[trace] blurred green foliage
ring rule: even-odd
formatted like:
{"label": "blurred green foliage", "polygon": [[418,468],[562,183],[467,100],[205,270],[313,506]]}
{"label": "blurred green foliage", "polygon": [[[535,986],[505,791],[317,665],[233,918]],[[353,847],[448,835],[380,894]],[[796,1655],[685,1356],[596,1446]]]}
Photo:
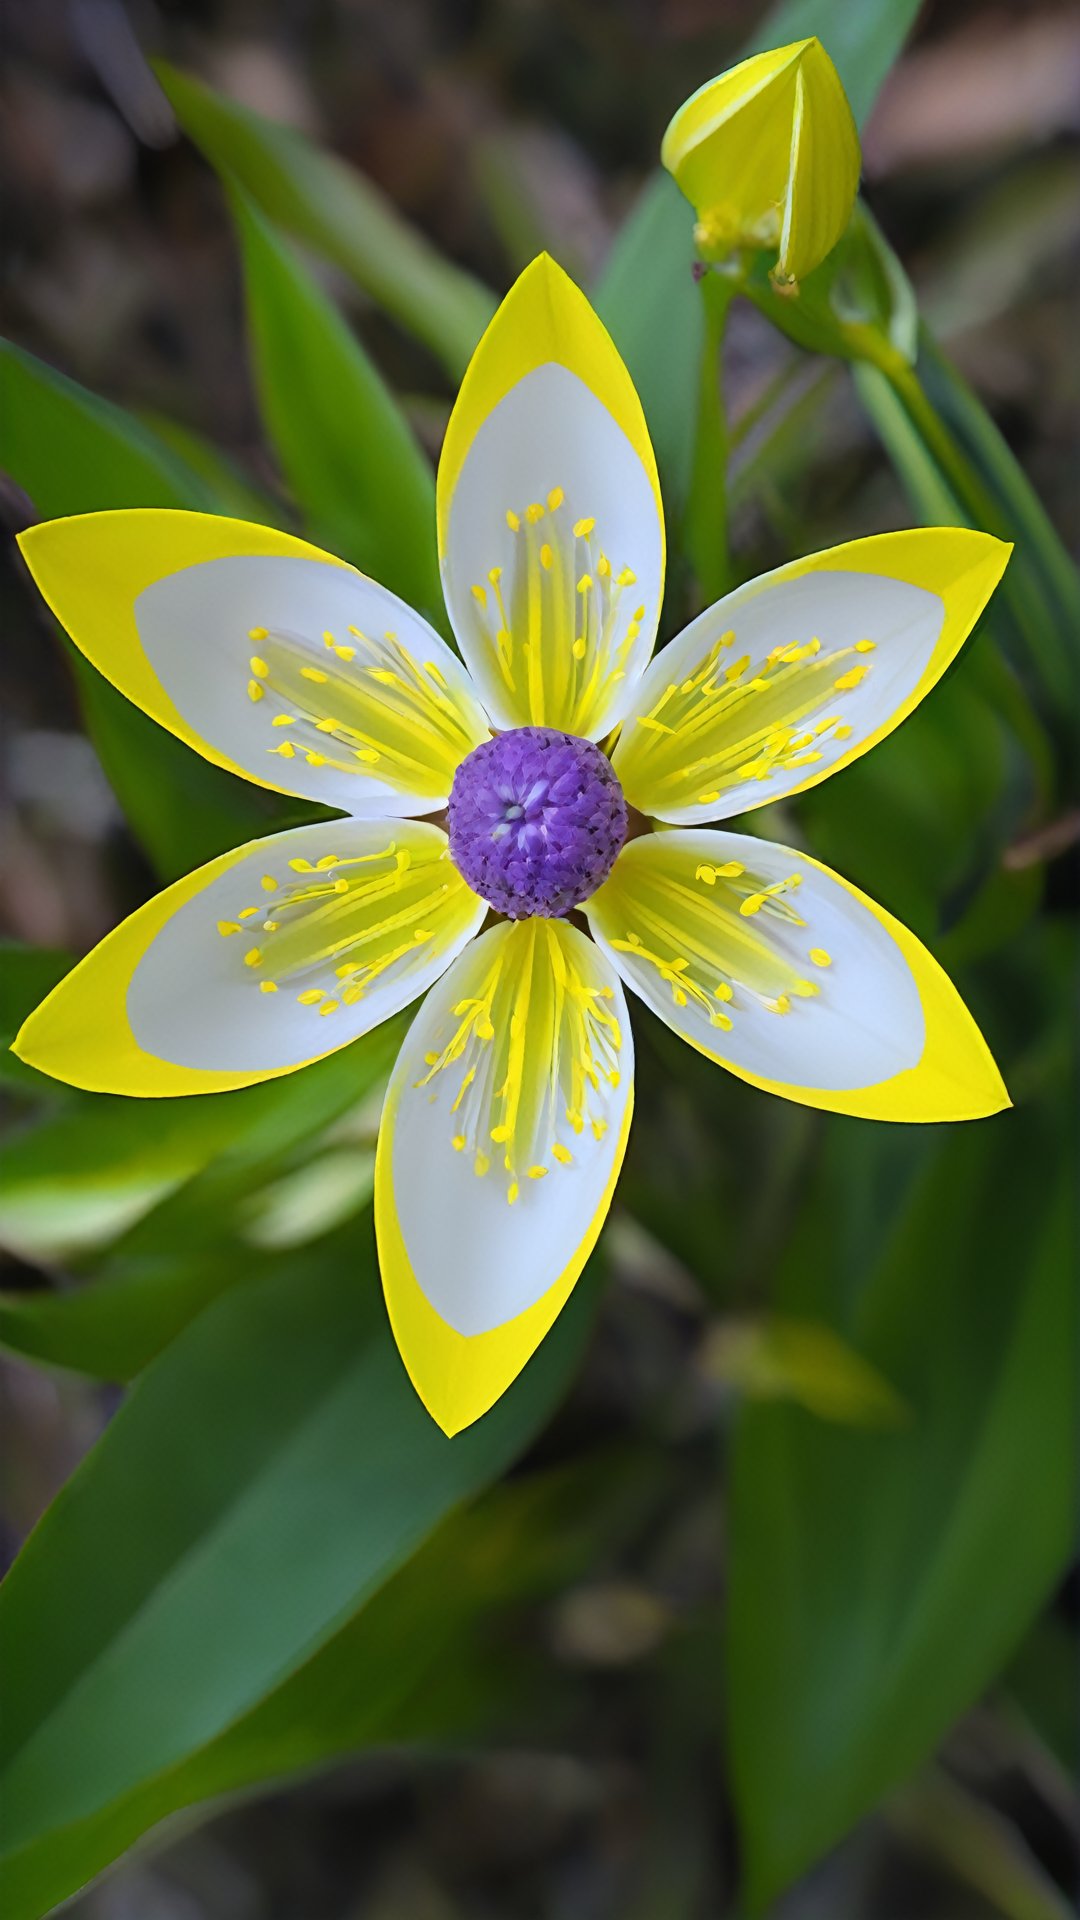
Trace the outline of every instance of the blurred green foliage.
{"label": "blurred green foliage", "polygon": [[[61,1090],[7,1057],[1,1075],[20,1122],[0,1154],[0,1240],[28,1263],[64,1270],[63,1284],[0,1295],[0,1342],[24,1359],[135,1387],[17,1559],[0,1598],[9,1672],[3,1737],[1,1885],[11,1920],[44,1914],[175,1809],[386,1744],[560,1736],[560,1689],[500,1640],[524,1603],[604,1570],[615,1543],[657,1534],[691,1464],[702,1501],[715,1503],[715,1430],[731,1427],[726,1606],[685,1622],[655,1662],[675,1780],[718,1741],[734,1787],[746,1912],[759,1912],[931,1758],[955,1721],[1003,1675],[1009,1709],[1066,1766],[1076,1722],[1060,1705],[1069,1665],[1044,1614],[1072,1550],[1073,1324],[1066,1005],[1075,951],[1043,897],[1072,767],[1067,713],[1078,648],[1076,570],[996,427],[925,330],[902,268],[862,211],[845,255],[812,275],[800,307],[751,282],[753,303],[806,350],[846,365],[918,520],[968,519],[1018,541],[1009,583],[949,678],[896,735],[840,778],[806,795],[790,834],[884,899],[948,960],[1000,1058],[1017,1110],[970,1130],[866,1127],[771,1104],[642,1022],[639,1109],[613,1240],[621,1267],[673,1261],[707,1323],[695,1374],[709,1440],[703,1458],[669,1444],[675,1411],[653,1403],[642,1431],[612,1450],[569,1425],[563,1462],[490,1489],[554,1414],[585,1352],[600,1276],[595,1263],[527,1372],[492,1415],[451,1443],[430,1424],[401,1371],[378,1300],[368,1199],[373,1108],[402,1031],[400,1021],[298,1075],[230,1096],[159,1103],[168,1113]],[[222,179],[239,236],[254,384],[282,490],[240,473],[188,429],[123,413],[9,344],[0,351],[0,461],[43,515],[165,504],[296,524],[440,619],[431,468],[406,414],[295,242],[333,264],[456,380],[497,296],[449,263],[361,176],[308,140],[162,66],[171,106]],[[593,295],[642,393],[666,489],[672,550],[669,632],[701,593],[703,534],[728,528],[730,451],[714,329],[691,271],[691,214],[669,180],[657,175],[627,219]],[[163,878],[309,813],[202,763],[76,662],[86,724],[134,834]],[[760,45],[819,31],[863,119],[917,7],[794,0],[756,35]],[[65,969],[64,956],[7,949],[0,998],[4,1036]],[[809,388],[738,470],[739,497],[765,493],[801,444]],[[686,1890],[656,1914],[695,1913],[695,1848],[661,1792],[654,1871],[661,1886],[677,1855]],[[925,1837],[935,1823],[916,1799],[895,1803]],[[713,557],[732,581],[751,569],[737,548]]]}

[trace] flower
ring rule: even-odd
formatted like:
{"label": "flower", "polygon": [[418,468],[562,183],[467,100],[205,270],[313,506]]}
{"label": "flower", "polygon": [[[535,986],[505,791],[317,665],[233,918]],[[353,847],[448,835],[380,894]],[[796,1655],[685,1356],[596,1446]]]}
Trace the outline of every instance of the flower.
{"label": "flower", "polygon": [[776,255],[775,279],[782,284],[800,281],[825,259],[843,233],[855,204],[860,168],[859,139],[849,105],[834,65],[816,37],[751,57],[703,86],[680,107],[666,130],[660,158],[698,213],[695,241],[705,259],[720,260],[739,250],[767,251]]}
{"label": "flower", "polygon": [[634,1053],[623,988],[631,987],[678,1035],[752,1084],[834,1112],[884,1119],[939,1120],[991,1113],[1009,1102],[980,1032],[935,961],[904,927],[816,860],[767,841],[707,824],[802,791],[850,763],[900,723],[949,665],[1001,574],[1008,549],[976,531],[934,529],[863,539],[779,568],[708,608],[650,663],[664,583],[664,530],[654,457],[632,380],[586,298],[546,257],[521,275],[477,348],[449,424],[438,475],[438,531],[447,606],[465,665],[415,612],[355,569],[282,532],[223,518],[162,510],[110,511],[40,524],[21,537],[39,589],[83,651],[130,699],[217,765],[338,810],[341,818],[274,834],[219,857],[143,906],[100,944],[27,1020],[14,1045],[25,1061],[81,1087],[131,1095],[176,1095],[233,1088],[289,1072],[345,1044],[426,993],[395,1063],[381,1119],[375,1221],[388,1312],[407,1368],[425,1405],[448,1434],[477,1419],[520,1371],[564,1304],[598,1235],[619,1173],[631,1119]]}

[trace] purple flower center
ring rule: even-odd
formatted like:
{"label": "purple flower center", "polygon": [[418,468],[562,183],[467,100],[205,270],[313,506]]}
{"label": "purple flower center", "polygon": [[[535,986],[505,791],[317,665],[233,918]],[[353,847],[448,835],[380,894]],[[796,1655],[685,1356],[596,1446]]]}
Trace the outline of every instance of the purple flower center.
{"label": "purple flower center", "polygon": [[451,858],[470,887],[498,911],[514,919],[563,916],[596,891],[610,871],[626,836],[627,810],[622,790],[606,756],[594,743],[554,729],[529,726],[501,734],[475,748],[457,768],[449,801],[449,837]]}

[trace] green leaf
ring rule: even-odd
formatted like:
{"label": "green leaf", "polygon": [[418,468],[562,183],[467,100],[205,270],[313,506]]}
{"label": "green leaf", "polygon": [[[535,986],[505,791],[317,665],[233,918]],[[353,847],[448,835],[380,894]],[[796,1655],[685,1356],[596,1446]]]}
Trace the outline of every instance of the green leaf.
{"label": "green leaf", "polygon": [[211,442],[191,428],[153,411],[142,410],[139,417],[161,442],[183,459],[188,469],[200,478],[212,496],[213,511],[259,524],[284,526],[288,524],[282,505],[257,488],[233,461]]}
{"label": "green leaf", "polygon": [[918,369],[860,366],[854,371],[860,398],[919,516],[980,527],[1016,544],[988,615],[1004,649],[1042,700],[1050,721],[1063,735],[1062,717],[1072,712],[1080,676],[1080,576],[1033,490],[980,401],[962,381],[923,326],[920,331]]}
{"label": "green leaf", "polygon": [[0,1241],[29,1260],[61,1260],[112,1241],[203,1169],[209,1169],[206,1197],[186,1190],[171,1234],[151,1240],[150,1250],[176,1245],[179,1231],[190,1245],[202,1204],[212,1233],[220,1232],[224,1205],[249,1191],[255,1175],[279,1167],[285,1154],[358,1102],[389,1068],[401,1031],[401,1024],[392,1022],[293,1075],[232,1092],[170,1099],[155,1103],[151,1126],[145,1101],[100,1095],[74,1097],[62,1109],[11,1137],[0,1151]]}
{"label": "green leaf", "polygon": [[[0,1757],[4,1830],[0,1881],[8,1920],[30,1920],[71,1893],[132,1837],[132,1819],[116,1810],[147,1792],[135,1831],[164,1810],[152,1787],[237,1727],[319,1655],[458,1505],[500,1474],[551,1413],[576,1365],[588,1327],[596,1280],[585,1279],[532,1362],[491,1415],[451,1441],[441,1434],[416,1398],[392,1342],[378,1291],[370,1243],[352,1242],[352,1259],[293,1260],[274,1278],[238,1287],[207,1309],[150,1369],[26,1545],[0,1593],[0,1626],[8,1683]],[[394,1668],[387,1655],[376,1669],[392,1695]]]}
{"label": "green leaf", "polygon": [[339,159],[320,151],[301,134],[223,98],[198,81],[161,61],[154,68],[182,127],[222,176],[235,179],[271,220],[343,268],[371,298],[436,355],[454,378],[460,377],[495,306],[495,297],[471,275],[453,266],[418,231],[410,226],[376,187]]}
{"label": "green leaf", "polygon": [[670,176],[658,171],[643,190],[637,205],[621,229],[592,298],[632,376],[643,407],[656,454],[668,514],[678,516],[684,508],[690,487],[696,428],[700,365],[705,333],[703,303],[693,275],[693,212]]}
{"label": "green leaf", "polygon": [[[45,518],[114,508],[165,507],[202,511],[222,510],[209,482],[144,424],[11,345],[0,341],[0,461]],[[208,763],[133,706],[79,656],[73,653],[87,728],[131,827],[164,878],[173,878],[234,845],[302,817],[293,805]]]}
{"label": "green leaf", "polygon": [[951,1724],[993,1679],[1066,1565],[1075,1529],[1070,1482],[1074,1418],[1068,1176],[1060,1151],[1063,1102],[1043,1099],[1000,1119],[933,1139],[833,1122],[827,1159],[781,1283],[782,1310],[826,1317],[894,1384],[913,1414],[896,1433],[853,1435],[790,1406],[748,1405],[740,1416],[734,1457],[731,1588],[727,1654],[730,1750],[751,1905],[762,1908],[928,1757]]}
{"label": "green leaf", "polygon": [[144,506],[214,511],[215,495],[202,476],[145,424],[97,396],[10,342],[0,340],[0,464],[30,497],[40,517],[51,518],[92,510]]}
{"label": "green leaf", "polygon": [[231,198],[242,248],[254,369],[263,419],[284,473],[316,539],[356,565],[416,607],[440,613],[442,603],[435,538],[435,491],[432,470],[393,396],[330,300],[249,199],[234,190]]}
{"label": "green leaf", "polygon": [[0,939],[0,1079],[21,1090],[60,1093],[55,1083],[10,1052],[11,1043],[27,1016],[70,969],[74,963],[73,956],[56,950],[31,948],[14,941]]}
{"label": "green leaf", "polygon": [[[59,1835],[47,1871],[65,1886],[98,1870],[157,1822],[179,1808],[313,1768],[365,1748],[450,1738],[458,1741],[510,1722],[519,1703],[541,1716],[550,1703],[553,1677],[514,1640],[503,1654],[508,1610],[560,1587],[621,1534],[642,1504],[640,1462],[605,1460],[493,1489],[473,1508],[453,1513],[420,1548],[306,1663],[215,1740],[112,1804],[104,1813]],[[626,1485],[630,1465],[636,1466],[633,1487]]]}

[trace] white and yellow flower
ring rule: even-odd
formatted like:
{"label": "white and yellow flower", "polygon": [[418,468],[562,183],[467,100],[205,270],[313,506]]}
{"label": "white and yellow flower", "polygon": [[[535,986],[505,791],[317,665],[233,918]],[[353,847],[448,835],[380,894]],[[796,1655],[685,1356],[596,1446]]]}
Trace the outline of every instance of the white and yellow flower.
{"label": "white and yellow flower", "polygon": [[168,511],[105,512],[42,524],[22,536],[23,553],[45,598],[86,655],[135,703],[213,762],[276,790],[336,807],[341,817],[257,840],[215,860],[144,905],[86,957],[22,1027],[15,1050],[40,1069],[82,1087],[130,1095],[178,1095],[238,1087],[296,1070],[426,994],[390,1080],[379,1141],[375,1217],[388,1311],[407,1369],[436,1421],[453,1433],[482,1415],[520,1371],[564,1304],[599,1233],[620,1169],[632,1113],[633,1057],[625,985],[689,1042],[752,1084],[834,1112],[897,1120],[942,1120],[992,1113],[1008,1099],[984,1042],[947,978],[911,934],[841,878],[800,852],[707,824],[804,790],[856,759],[904,718],[947,668],[1001,575],[1008,549],[978,532],[936,529],[864,539],[780,568],[710,607],[649,665],[664,585],[664,532],[653,452],[630,377],[584,296],[545,258],[519,279],[477,349],[450,422],[438,476],[438,529],[447,604],[465,666],[419,616],[370,579],[297,538],[228,519]]}
{"label": "white and yellow flower", "polygon": [[826,258],[847,226],[857,194],[860,166],[859,138],[843,87],[832,61],[815,37],[750,57],[701,87],[680,107],[667,128],[660,158],[697,211],[696,243],[704,258],[717,261],[741,250],[775,255],[775,278],[782,283],[799,282]]}

